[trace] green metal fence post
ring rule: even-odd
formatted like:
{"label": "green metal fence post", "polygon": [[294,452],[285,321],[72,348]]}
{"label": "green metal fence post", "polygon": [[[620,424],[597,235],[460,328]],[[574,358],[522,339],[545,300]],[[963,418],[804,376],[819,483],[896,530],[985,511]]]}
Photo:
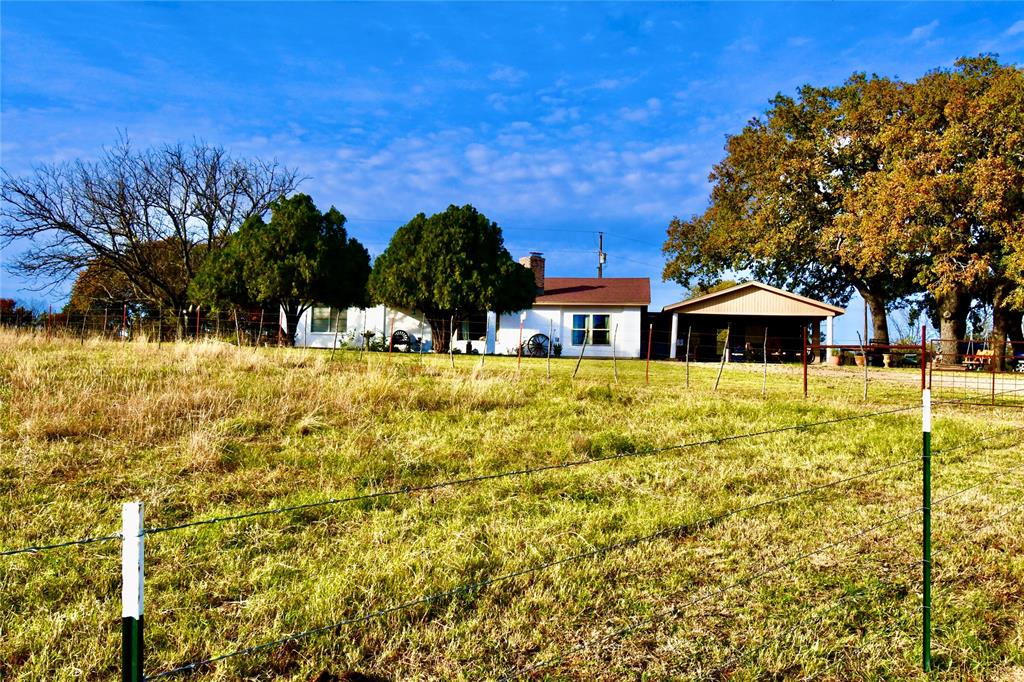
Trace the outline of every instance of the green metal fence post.
{"label": "green metal fence post", "polygon": [[922,472],[923,506],[922,533],[923,559],[922,563],[923,577],[922,606],[922,667],[924,672],[931,671],[931,570],[932,566],[931,557],[931,434],[932,427],[931,402],[931,389],[925,389],[922,393],[923,399],[922,411],[923,453]]}
{"label": "green metal fence post", "polygon": [[139,502],[123,504],[122,509],[122,682],[144,682],[143,658],[143,620],[144,602],[143,598],[144,564],[143,504]]}

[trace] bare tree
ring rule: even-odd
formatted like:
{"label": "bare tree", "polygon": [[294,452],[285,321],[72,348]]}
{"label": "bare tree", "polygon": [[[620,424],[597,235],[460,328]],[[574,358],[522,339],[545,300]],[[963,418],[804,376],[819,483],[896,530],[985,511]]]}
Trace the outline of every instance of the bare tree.
{"label": "bare tree", "polygon": [[204,256],[250,217],[265,214],[271,202],[294,191],[301,181],[296,171],[274,162],[231,158],[223,148],[196,141],[136,151],[124,137],[95,161],[39,166],[27,177],[14,177],[3,170],[0,188],[0,245],[7,246],[16,240],[28,240],[30,247],[8,266],[9,270],[51,285],[63,281],[96,262],[124,276],[140,299],[180,312],[187,306],[186,291]]}

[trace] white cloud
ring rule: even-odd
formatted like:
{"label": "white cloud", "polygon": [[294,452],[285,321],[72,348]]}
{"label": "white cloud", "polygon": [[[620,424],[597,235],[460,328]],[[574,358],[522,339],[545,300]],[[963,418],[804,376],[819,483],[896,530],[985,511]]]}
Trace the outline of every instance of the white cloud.
{"label": "white cloud", "polygon": [[1024,33],[1024,19],[1019,20],[1010,26],[1004,33],[1005,36],[1014,36],[1019,34]]}
{"label": "white cloud", "polygon": [[629,122],[642,123],[656,116],[660,113],[662,105],[660,99],[656,98],[649,98],[642,107],[638,107],[632,108],[628,107],[624,107],[619,110],[619,115],[622,120]]}
{"label": "white cloud", "polygon": [[914,28],[907,37],[907,40],[911,42],[915,42],[924,40],[930,37],[939,25],[939,21],[937,19],[925,24],[921,25]]}
{"label": "white cloud", "polygon": [[528,73],[521,69],[515,67],[504,65],[497,65],[487,77],[492,81],[505,83],[509,85],[517,85],[528,77]]}

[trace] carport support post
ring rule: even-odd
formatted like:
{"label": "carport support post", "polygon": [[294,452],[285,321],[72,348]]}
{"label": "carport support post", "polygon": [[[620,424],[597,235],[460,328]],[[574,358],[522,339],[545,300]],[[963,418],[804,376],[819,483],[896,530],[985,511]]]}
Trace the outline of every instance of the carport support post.
{"label": "carport support post", "polygon": [[922,611],[922,667],[924,672],[931,671],[931,567],[931,410],[931,389],[926,389],[922,392],[923,400],[922,426],[923,438],[922,484],[923,494],[922,518],[923,572]]}
{"label": "carport support post", "polygon": [[645,382],[649,385],[649,371],[651,352],[651,348],[653,329],[653,324],[649,324],[649,330],[647,342],[647,354],[646,361]]}
{"label": "carport support post", "polygon": [[670,359],[674,360],[677,359],[678,319],[678,313],[672,313],[671,323],[670,346]]}
{"label": "carport support post", "polygon": [[122,504],[122,682],[140,682],[144,681],[143,660],[143,620],[144,604],[143,595],[144,573],[143,561],[144,557],[143,504],[139,502]]}

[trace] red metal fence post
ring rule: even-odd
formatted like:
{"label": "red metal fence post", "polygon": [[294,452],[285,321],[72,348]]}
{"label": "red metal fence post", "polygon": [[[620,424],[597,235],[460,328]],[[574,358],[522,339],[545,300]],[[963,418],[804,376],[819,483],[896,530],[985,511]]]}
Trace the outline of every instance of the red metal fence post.
{"label": "red metal fence post", "polygon": [[804,397],[808,398],[808,376],[807,353],[807,328],[805,324],[802,329],[802,338],[803,346],[802,355],[803,389]]}

